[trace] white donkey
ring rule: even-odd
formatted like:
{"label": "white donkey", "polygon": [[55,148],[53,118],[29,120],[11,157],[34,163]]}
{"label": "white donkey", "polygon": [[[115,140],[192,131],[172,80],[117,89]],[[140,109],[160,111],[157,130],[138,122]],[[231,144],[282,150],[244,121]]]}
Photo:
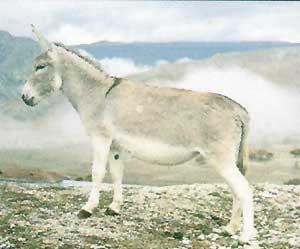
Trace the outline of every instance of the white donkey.
{"label": "white donkey", "polygon": [[69,49],[61,44],[48,42],[33,26],[33,31],[37,36],[42,49],[42,54],[36,58],[32,75],[23,88],[22,97],[27,105],[34,106],[44,97],[55,91],[61,90],[78,113],[87,132],[91,137],[93,147],[92,188],[87,202],[78,214],[79,218],[86,218],[90,216],[93,210],[99,204],[100,186],[106,171],[106,165],[109,164],[114,186],[114,192],[113,201],[108,209],[115,214],[119,213],[122,202],[122,185],[123,167],[122,160],[126,153],[145,161],[163,165],[175,165],[183,163],[200,155],[223,177],[230,187],[233,193],[233,207],[231,220],[225,229],[230,233],[234,233],[239,230],[241,211],[243,216],[243,228],[241,236],[241,241],[249,241],[255,237],[253,200],[251,188],[243,175],[246,170],[247,148],[246,144],[249,120],[247,111],[241,106],[232,100],[222,95],[211,93],[201,93],[185,90],[155,87],[142,84],[135,84],[125,79],[108,76],[95,61]]}

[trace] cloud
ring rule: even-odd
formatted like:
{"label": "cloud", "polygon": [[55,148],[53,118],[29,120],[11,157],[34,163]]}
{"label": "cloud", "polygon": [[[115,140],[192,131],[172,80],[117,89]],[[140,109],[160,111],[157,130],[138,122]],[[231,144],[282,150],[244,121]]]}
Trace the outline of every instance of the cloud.
{"label": "cloud", "polygon": [[99,61],[103,68],[106,72],[115,76],[121,77],[136,73],[144,72],[151,69],[153,67],[149,66],[141,65],[139,66],[135,64],[133,60],[129,59],[119,58],[106,58],[99,60]]}
{"label": "cloud", "polygon": [[48,111],[46,116],[31,120],[20,120],[4,115],[0,115],[1,125],[0,134],[1,138],[0,145],[1,148],[36,148],[60,146],[65,146],[69,144],[88,144],[88,138],[77,113],[65,101],[64,105],[52,106]]}
{"label": "cloud", "polygon": [[298,21],[300,17],[300,3],[266,2],[262,3],[248,2],[170,2],[113,2],[91,1],[65,1],[16,1],[12,2],[6,1],[0,1],[0,13],[1,17],[0,28],[9,31],[16,35],[32,36],[29,24],[34,23],[52,40],[62,41],[67,44],[89,43],[103,40],[129,42],[136,41],[186,41],[263,40],[300,42],[300,32],[298,32]]}
{"label": "cloud", "polygon": [[[91,59],[99,63],[104,70],[111,75],[121,77],[127,76],[131,74],[134,74],[144,72],[149,70],[153,68],[153,66],[147,65],[137,65],[132,59],[115,57],[109,58],[104,58],[100,60],[97,59],[92,55],[86,51],[82,49],[79,49],[79,51],[82,55],[87,56]],[[166,61],[159,61],[156,63],[169,63]],[[183,58],[183,60],[187,60],[187,58]]]}
{"label": "cloud", "polygon": [[[144,72],[148,71],[152,69],[156,66],[157,66],[170,63],[169,61],[165,60],[157,60],[155,64],[156,65],[142,65],[136,64],[133,60],[129,58],[125,58],[113,57],[109,58],[107,57],[99,60],[97,59],[92,55],[86,51],[82,49],[79,49],[79,51],[82,55],[87,56],[91,59],[94,60],[99,63],[104,70],[111,75],[122,77]],[[174,63],[178,64],[183,63],[191,62],[193,61],[189,58],[185,57],[177,59]]]}

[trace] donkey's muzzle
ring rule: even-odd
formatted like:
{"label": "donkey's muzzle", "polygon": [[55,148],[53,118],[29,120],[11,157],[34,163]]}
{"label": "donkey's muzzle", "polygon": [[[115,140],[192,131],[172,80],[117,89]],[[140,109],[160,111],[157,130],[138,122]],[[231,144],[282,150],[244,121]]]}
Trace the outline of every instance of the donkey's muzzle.
{"label": "donkey's muzzle", "polygon": [[30,106],[34,106],[35,104],[33,95],[32,97],[28,97],[24,94],[22,94],[22,99],[25,103],[26,105]]}

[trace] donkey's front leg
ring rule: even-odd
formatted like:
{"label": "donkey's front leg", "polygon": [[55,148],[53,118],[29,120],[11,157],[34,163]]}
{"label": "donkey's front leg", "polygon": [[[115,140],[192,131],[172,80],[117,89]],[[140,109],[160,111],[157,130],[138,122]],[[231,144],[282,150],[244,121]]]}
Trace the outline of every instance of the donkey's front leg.
{"label": "donkey's front leg", "polygon": [[92,188],[87,202],[84,206],[80,211],[78,215],[79,218],[86,218],[90,217],[94,208],[98,205],[99,201],[100,193],[99,194],[101,184],[103,179],[105,175],[107,162],[111,143],[111,139],[107,137],[103,136],[92,137],[93,147],[93,155],[92,178]]}
{"label": "donkey's front leg", "polygon": [[120,214],[120,209],[123,202],[122,188],[123,168],[124,170],[123,161],[121,155],[118,151],[112,150],[111,151],[109,157],[109,163],[110,171],[113,183],[113,188],[114,192],[113,196],[113,200],[106,212],[107,214],[112,215]]}

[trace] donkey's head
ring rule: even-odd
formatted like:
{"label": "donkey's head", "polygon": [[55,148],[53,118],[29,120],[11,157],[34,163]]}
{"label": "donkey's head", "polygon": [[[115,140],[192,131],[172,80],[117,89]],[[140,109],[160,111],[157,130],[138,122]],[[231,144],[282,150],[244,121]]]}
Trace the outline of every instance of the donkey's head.
{"label": "donkey's head", "polygon": [[36,105],[43,97],[48,96],[53,92],[58,90],[61,88],[62,82],[61,76],[59,68],[59,61],[56,46],[45,39],[42,34],[37,31],[32,24],[33,31],[37,37],[42,50],[42,54],[37,57],[35,61],[32,74],[29,79],[24,86],[22,92],[22,98],[25,103],[30,106]]}

